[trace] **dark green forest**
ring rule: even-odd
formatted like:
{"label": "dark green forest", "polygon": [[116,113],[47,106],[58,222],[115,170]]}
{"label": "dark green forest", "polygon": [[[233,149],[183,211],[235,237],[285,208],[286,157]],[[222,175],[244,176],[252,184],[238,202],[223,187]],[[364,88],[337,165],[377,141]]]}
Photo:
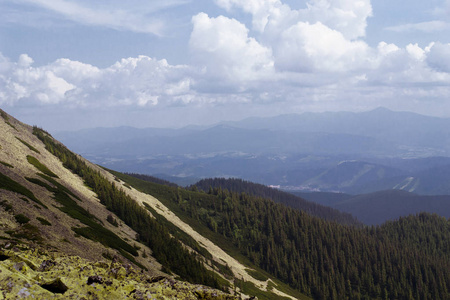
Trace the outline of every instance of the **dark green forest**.
{"label": "dark green forest", "polygon": [[122,177],[140,190],[152,194],[176,212],[192,225],[200,223],[214,233],[208,236],[215,242],[221,243],[221,239],[233,244],[246,257],[256,265],[302,292],[316,299],[449,299],[450,283],[450,221],[437,215],[421,214],[387,223],[380,227],[367,227],[343,225],[336,222],[330,222],[264,198],[252,196],[245,193],[230,192],[226,189],[211,187],[207,193],[197,191],[195,186],[189,190],[161,186],[156,184]]}
{"label": "dark green forest", "polygon": [[264,185],[250,182],[241,179],[233,178],[228,179],[222,178],[209,178],[207,179],[203,179],[195,184],[197,188],[206,192],[210,192],[210,188],[214,187],[228,190],[232,192],[245,193],[251,196],[266,198],[293,208],[304,211],[313,216],[319,217],[325,220],[334,221],[342,224],[353,225],[363,225],[350,214],[345,213],[329,207],[307,201],[302,198],[289,193],[268,187]]}

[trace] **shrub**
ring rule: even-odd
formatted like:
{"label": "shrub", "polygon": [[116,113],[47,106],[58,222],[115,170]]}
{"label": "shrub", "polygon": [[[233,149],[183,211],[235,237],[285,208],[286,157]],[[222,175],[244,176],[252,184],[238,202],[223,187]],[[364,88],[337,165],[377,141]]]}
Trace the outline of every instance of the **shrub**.
{"label": "shrub", "polygon": [[29,222],[30,220],[29,218],[22,214],[19,214],[14,216],[17,222],[21,224],[25,224]]}

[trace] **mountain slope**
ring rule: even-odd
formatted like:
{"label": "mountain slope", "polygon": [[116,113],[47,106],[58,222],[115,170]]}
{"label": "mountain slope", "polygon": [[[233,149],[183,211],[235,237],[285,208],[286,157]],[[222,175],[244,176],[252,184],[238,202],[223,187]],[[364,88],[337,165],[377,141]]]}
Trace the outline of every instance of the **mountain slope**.
{"label": "mountain slope", "polygon": [[[131,250],[133,246],[126,246],[125,240],[134,240],[135,232],[122,222],[116,227],[105,220],[111,215],[112,220],[118,218],[108,211],[101,205],[93,192],[85,186],[82,180],[65,168],[59,160],[46,150],[44,146],[32,133],[32,128],[2,113],[0,121],[0,128],[2,133],[0,154],[1,186],[0,192],[3,199],[3,206],[11,206],[15,215],[23,215],[31,220],[25,224],[32,230],[39,228],[40,234],[38,240],[44,240],[47,245],[70,254],[82,256],[89,259],[100,259],[108,250],[102,245],[86,239],[75,237],[72,228],[80,228],[88,223],[99,224],[104,228],[104,232],[123,246],[122,250],[136,257],[136,261],[149,268],[156,269],[152,265],[138,257],[136,250]],[[13,222],[7,222],[10,230],[16,228],[19,232],[24,229]],[[85,218],[81,216],[69,218],[68,215],[73,213],[84,214]],[[148,248],[137,242],[141,249],[150,252]],[[52,225],[41,226],[47,222]],[[3,230],[8,235],[7,230]]]}
{"label": "mountain slope", "polygon": [[[274,275],[315,299],[376,298],[401,299],[411,297],[430,299],[445,299],[449,296],[447,291],[450,286],[449,277],[450,258],[448,254],[448,242],[450,235],[450,225],[449,220],[433,215],[423,214],[409,217],[407,222],[400,221],[387,224],[382,229],[373,227],[360,228],[328,222],[266,199],[251,196],[245,193],[235,193],[219,188],[211,188],[208,193],[192,191],[178,188],[166,187],[117,173],[117,176],[139,189],[157,197],[184,221],[236,257],[240,255],[254,263],[269,274]],[[427,287],[416,290],[415,286]],[[429,239],[428,234],[435,238]]]}
{"label": "mountain slope", "polygon": [[[171,236],[166,225],[160,223],[144,208],[138,203],[153,201],[155,206],[160,205],[157,200],[134,190],[108,172],[72,153],[41,129],[33,128],[18,121],[1,111],[0,126],[2,134],[0,140],[0,238],[6,241],[5,248],[10,244],[17,246],[14,251],[19,252],[26,247],[37,249],[49,249],[59,256],[74,256],[94,262],[114,259],[133,264],[135,268],[153,277],[163,276],[175,283],[170,274],[175,274],[189,281],[225,288],[231,284],[217,269],[223,262],[213,264],[211,255],[201,256],[201,247],[189,236],[184,237],[185,245]],[[202,286],[203,294],[211,298],[229,299],[237,298]],[[8,267],[16,267],[9,263],[14,255],[10,253],[0,255]],[[42,289],[44,279],[35,280],[25,279],[21,284],[39,284]],[[56,283],[65,282],[68,286],[71,279],[66,276]],[[33,263],[24,262],[34,270]],[[152,277],[148,277],[148,282],[153,282]],[[10,276],[16,276],[14,272]]]}
{"label": "mountain slope", "polygon": [[[50,283],[42,278],[35,258],[25,259],[29,254],[23,244],[35,249],[46,248],[55,253],[64,254],[71,246],[48,241],[50,233],[61,239],[59,227],[81,256],[94,261],[99,253],[83,253],[84,245],[94,247],[103,254],[107,265],[114,267],[114,254],[127,264],[132,263],[140,272],[171,273],[164,275],[170,282],[174,277],[228,289],[234,296],[212,291],[205,298],[247,298],[254,294],[260,299],[309,299],[380,298],[407,298],[444,299],[449,297],[450,260],[447,243],[450,239],[449,220],[429,215],[412,216],[407,222],[388,223],[383,229],[346,226],[323,220],[264,198],[230,192],[216,188],[206,193],[157,184],[101,168],[76,155],[41,129],[24,125],[3,113],[0,122],[8,137],[0,140],[2,147],[0,189],[2,199],[0,213],[2,224],[0,236],[5,240],[4,249],[10,249],[9,243],[16,245],[11,251],[23,251],[18,258],[8,251],[2,252],[0,268],[18,280],[6,285],[6,290],[19,281],[25,286],[19,290],[13,289],[17,296],[29,293],[29,285],[38,284],[40,288],[49,287],[57,298],[63,282],[67,287],[71,279],[61,275]],[[103,288],[108,284],[83,272],[78,274],[82,279],[83,290],[90,283]],[[162,264],[162,269],[150,269],[149,254]],[[39,273],[29,272],[33,279],[26,279],[16,272],[26,272],[28,267]],[[158,280],[155,276],[145,279],[144,285]],[[51,227],[46,236],[44,226]],[[427,239],[426,233],[432,234],[433,239]],[[128,236],[122,231],[126,228],[129,232]]]}
{"label": "mountain slope", "polygon": [[298,210],[301,210],[309,214],[329,221],[333,221],[341,224],[350,225],[361,225],[351,215],[343,213],[325,206],[319,205],[315,203],[304,200],[303,198],[297,197],[289,193],[285,192],[262,185],[234,178],[229,179],[221,178],[213,178],[209,179],[203,179],[196,183],[195,187],[200,189],[206,192],[213,188],[217,188],[226,189],[231,192],[240,193],[245,193],[252,196],[270,199],[277,203],[280,203]]}

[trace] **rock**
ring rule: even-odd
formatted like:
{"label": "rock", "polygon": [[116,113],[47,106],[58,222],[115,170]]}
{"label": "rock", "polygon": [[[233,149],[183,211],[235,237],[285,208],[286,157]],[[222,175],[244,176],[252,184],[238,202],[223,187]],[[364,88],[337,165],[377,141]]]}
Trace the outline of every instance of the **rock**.
{"label": "rock", "polygon": [[21,298],[25,298],[30,296],[32,294],[27,290],[29,289],[25,287],[23,288],[18,292],[17,296]]}
{"label": "rock", "polygon": [[26,264],[24,262],[21,262],[14,264],[13,268],[17,271],[20,272],[26,272]]}
{"label": "rock", "polygon": [[[110,264],[89,261],[75,256],[70,256],[55,252],[49,253],[45,251],[26,250],[25,246],[21,245],[19,252],[7,251],[0,254],[9,257],[0,262],[0,299],[117,299],[183,299],[187,300],[204,299],[213,299],[226,300],[239,298],[208,287],[175,280],[168,276],[161,276],[151,277],[134,269],[129,265],[125,265],[117,261]],[[40,266],[33,269],[28,265]]]}
{"label": "rock", "polygon": [[49,271],[52,267],[56,265],[56,262],[55,262],[51,260],[44,260],[41,264],[38,269],[40,272],[44,272]]}
{"label": "rock", "polygon": [[97,283],[102,284],[103,282],[103,278],[101,276],[95,275],[93,276],[89,276],[87,282],[88,285],[92,285],[93,283]]}
{"label": "rock", "polygon": [[41,287],[55,294],[64,294],[68,289],[68,287],[62,282],[60,278],[58,278],[53,281],[42,285],[41,286]]}

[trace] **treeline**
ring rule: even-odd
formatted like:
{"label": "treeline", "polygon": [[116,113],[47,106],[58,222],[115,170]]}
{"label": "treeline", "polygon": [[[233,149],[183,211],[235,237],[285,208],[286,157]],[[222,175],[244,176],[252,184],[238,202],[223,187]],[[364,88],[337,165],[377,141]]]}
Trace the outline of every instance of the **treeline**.
{"label": "treeline", "polygon": [[302,198],[289,193],[265,186],[265,185],[254,183],[240,179],[233,178],[229,179],[221,178],[210,178],[208,179],[203,179],[195,184],[197,188],[206,192],[210,191],[213,187],[218,188],[225,189],[232,192],[240,193],[242,192],[252,196],[267,198],[273,200],[274,202],[283,204],[296,209],[304,211],[311,215],[316,216],[325,220],[337,222],[341,224],[354,225],[360,226],[363,225],[350,214],[338,211],[338,210],[308,201]]}
{"label": "treeline", "polygon": [[174,187],[178,187],[178,185],[169,181],[152,176],[143,174],[131,173],[127,173],[125,172],[124,174],[146,181],[155,183],[168,186]]}
{"label": "treeline", "polygon": [[174,272],[183,279],[195,283],[203,284],[218,288],[222,288],[213,274],[213,273],[207,270],[202,263],[197,260],[195,256],[183,247],[181,243],[170,236],[169,230],[150,216],[147,211],[131,198],[121,189],[116,187],[115,184],[110,182],[98,172],[88,167],[86,163],[60,143],[56,142],[44,131],[34,126],[33,132],[45,145],[47,150],[60,159],[65,167],[81,177],[85,182],[98,196],[101,202],[109,210],[113,212],[129,226],[135,230],[138,234],[138,240],[146,244],[152,249],[154,257],[166,268],[165,271]]}

